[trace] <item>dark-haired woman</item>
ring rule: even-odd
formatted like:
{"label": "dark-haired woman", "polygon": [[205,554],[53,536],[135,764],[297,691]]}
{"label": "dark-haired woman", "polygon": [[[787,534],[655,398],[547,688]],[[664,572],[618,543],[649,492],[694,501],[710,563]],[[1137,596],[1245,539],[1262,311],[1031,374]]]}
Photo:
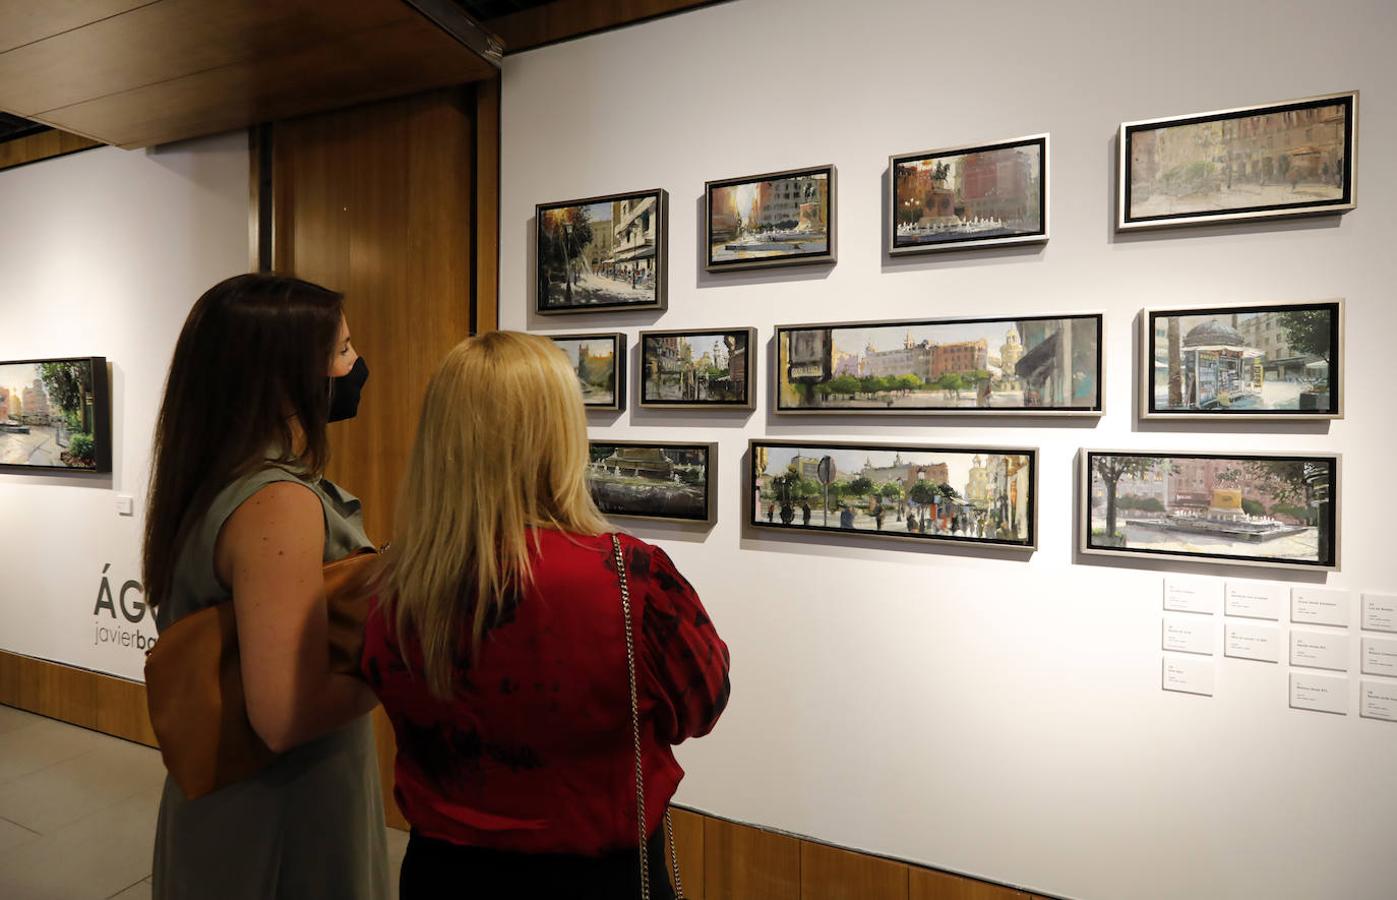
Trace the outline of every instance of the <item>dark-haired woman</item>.
{"label": "dark-haired woman", "polygon": [[322,477],[328,454],[326,422],[351,415],[368,370],[352,346],[340,294],[304,281],[269,275],[243,275],[216,284],[194,304],[176,346],[156,431],[144,550],[144,581],[160,629],[192,612],[230,599],[235,610],[248,715],[255,732],[279,755],[271,765],[251,778],[190,801],[167,777],[155,839],[153,896],[164,900],[279,898],[302,900],[375,900],[389,896],[383,817],[370,712],[376,701],[362,681],[330,672],[322,565],[371,545],[362,528],[359,501]]}

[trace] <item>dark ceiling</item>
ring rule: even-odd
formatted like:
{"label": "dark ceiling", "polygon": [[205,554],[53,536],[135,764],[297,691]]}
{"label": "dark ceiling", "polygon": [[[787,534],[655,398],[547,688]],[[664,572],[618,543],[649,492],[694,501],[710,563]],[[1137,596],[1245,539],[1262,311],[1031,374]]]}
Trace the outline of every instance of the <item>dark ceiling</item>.
{"label": "dark ceiling", "polygon": [[32,121],[0,112],[0,142],[12,140],[30,134],[48,130],[48,127]]}
{"label": "dark ceiling", "polygon": [[457,4],[478,21],[482,21],[510,14],[531,8],[547,5],[552,0],[456,0]]}

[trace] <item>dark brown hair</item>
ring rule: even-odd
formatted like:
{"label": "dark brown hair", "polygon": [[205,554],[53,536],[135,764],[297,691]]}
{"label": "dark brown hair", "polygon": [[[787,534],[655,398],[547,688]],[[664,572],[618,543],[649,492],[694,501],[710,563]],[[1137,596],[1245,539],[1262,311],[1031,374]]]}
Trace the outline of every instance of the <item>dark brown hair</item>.
{"label": "dark brown hair", "polygon": [[[194,303],[176,345],[155,432],[143,554],[143,579],[149,604],[154,607],[171,593],[176,562],[190,530],[225,486],[259,466],[269,457],[318,477],[328,461],[326,429],[329,412],[328,370],[342,317],[342,294],[299,279],[266,274],[233,276],[209,289]],[[291,418],[299,421],[305,437],[297,447]]]}

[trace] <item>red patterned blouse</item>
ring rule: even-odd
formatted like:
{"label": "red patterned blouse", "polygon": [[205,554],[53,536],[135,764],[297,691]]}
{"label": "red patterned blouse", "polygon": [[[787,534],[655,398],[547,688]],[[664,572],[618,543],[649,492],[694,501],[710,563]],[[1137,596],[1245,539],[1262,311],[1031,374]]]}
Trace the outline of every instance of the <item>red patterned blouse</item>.
{"label": "red patterned blouse", "polygon": [[[368,618],[362,670],[390,717],[398,744],[395,797],[411,826],[426,837],[463,845],[519,852],[594,855],[635,845],[634,759],[622,610],[610,535],[581,536],[540,529],[533,584],[492,625],[474,662],[462,655],[457,667],[457,698],[448,702],[433,697],[426,688],[416,641],[397,642],[390,624],[377,604]],[[727,651],[695,592],[661,549],[622,534],[631,594],[638,674],[648,833],[653,833],[683,774],[670,747],[711,731],[729,695]]]}

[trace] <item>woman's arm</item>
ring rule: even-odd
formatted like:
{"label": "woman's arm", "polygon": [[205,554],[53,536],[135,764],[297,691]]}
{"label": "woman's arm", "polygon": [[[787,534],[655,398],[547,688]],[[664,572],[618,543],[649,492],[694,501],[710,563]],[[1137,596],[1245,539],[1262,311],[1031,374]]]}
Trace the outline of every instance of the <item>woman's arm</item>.
{"label": "woman's arm", "polygon": [[370,711],[377,702],[370,689],[356,678],[330,673],[327,616],[322,569],[325,537],[324,513],[321,501],[308,487],[294,482],[276,482],[261,489],[235,511],[223,527],[215,549],[216,568],[221,579],[231,587],[241,655],[241,669],[250,723],[269,748],[279,753],[331,731]]}

